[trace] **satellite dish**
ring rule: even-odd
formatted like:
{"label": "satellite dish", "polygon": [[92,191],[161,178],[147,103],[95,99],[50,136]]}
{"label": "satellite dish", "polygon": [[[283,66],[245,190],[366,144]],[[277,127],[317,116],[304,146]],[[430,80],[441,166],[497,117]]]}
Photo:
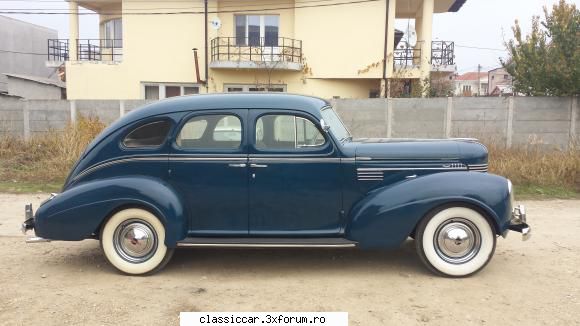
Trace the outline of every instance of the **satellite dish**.
{"label": "satellite dish", "polygon": [[221,21],[218,17],[214,17],[210,22],[213,29],[218,30],[222,25]]}

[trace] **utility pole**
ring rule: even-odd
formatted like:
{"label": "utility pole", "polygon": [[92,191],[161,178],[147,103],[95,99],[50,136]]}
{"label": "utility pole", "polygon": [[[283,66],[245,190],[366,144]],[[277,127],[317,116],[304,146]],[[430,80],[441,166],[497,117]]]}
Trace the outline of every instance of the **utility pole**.
{"label": "utility pole", "polygon": [[481,64],[478,64],[477,81],[478,84],[477,89],[477,95],[480,96],[481,96],[481,81],[480,77],[481,69],[482,68]]}
{"label": "utility pole", "polygon": [[208,47],[208,0],[204,0],[204,21],[205,43],[205,81],[206,93],[209,93],[209,89],[208,70],[209,69],[208,62],[208,58],[209,54]]}

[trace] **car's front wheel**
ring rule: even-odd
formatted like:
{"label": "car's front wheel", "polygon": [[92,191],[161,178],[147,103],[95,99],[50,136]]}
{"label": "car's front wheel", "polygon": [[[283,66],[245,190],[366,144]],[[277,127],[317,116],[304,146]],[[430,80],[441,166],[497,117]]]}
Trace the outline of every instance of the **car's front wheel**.
{"label": "car's front wheel", "polygon": [[456,277],[464,277],[480,271],[489,261],[493,255],[496,243],[496,236],[493,228],[489,221],[481,214],[475,210],[461,206],[452,206],[438,210],[425,217],[418,226],[416,236],[416,248],[423,263],[433,272],[447,276]]}
{"label": "car's front wheel", "polygon": [[133,275],[140,275],[153,273],[163,268],[170,261],[174,249],[165,247],[165,228],[158,218],[153,214],[148,211],[137,208],[128,208],[120,211],[111,216],[101,230],[100,239],[101,247],[108,261],[115,267],[122,272]]}

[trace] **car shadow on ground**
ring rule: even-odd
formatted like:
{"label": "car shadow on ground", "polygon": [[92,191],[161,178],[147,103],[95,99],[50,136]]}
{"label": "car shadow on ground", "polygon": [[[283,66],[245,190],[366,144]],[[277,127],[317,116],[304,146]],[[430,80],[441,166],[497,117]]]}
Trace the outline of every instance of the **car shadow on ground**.
{"label": "car shadow on ground", "polygon": [[[344,273],[349,271],[356,272],[360,275],[378,273],[398,273],[404,276],[417,275],[430,275],[420,261],[416,253],[414,240],[407,240],[398,248],[390,250],[363,250],[355,248],[341,249],[315,248],[277,248],[273,249],[253,248],[181,248],[176,250],[170,262],[160,273],[166,276],[173,275],[178,276],[193,272],[210,275],[221,274],[252,275],[258,272],[264,275],[275,275],[298,273],[315,275],[333,273],[338,271]],[[43,263],[49,266],[56,265],[68,269],[72,272],[80,270],[118,274],[114,267],[109,264],[103,254],[97,241],[89,240],[81,242],[77,248],[67,248],[64,252],[59,250],[60,254],[56,256],[47,255],[55,249],[43,249],[44,255]]]}
{"label": "car shadow on ground", "polygon": [[389,250],[362,250],[354,248],[348,249],[303,248],[297,249],[249,249],[245,248],[227,249],[208,248],[186,249],[177,249],[172,259],[163,272],[169,274],[178,274],[183,271],[198,270],[209,273],[216,272],[243,274],[259,272],[265,274],[290,274],[294,272],[318,274],[331,273],[338,270],[342,273],[350,270],[363,273],[388,272],[407,274],[426,273],[416,253],[414,241],[405,241],[400,248]]}

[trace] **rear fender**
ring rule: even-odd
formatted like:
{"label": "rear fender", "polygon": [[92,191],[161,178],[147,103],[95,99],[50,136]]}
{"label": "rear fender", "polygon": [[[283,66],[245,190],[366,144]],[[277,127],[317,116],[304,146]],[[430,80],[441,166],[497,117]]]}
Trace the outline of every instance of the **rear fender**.
{"label": "rear fender", "polygon": [[473,172],[445,172],[418,177],[373,190],[353,207],[349,215],[349,224],[347,228],[347,237],[352,240],[357,241],[361,247],[395,247],[401,244],[412,232],[421,219],[434,209],[447,204],[452,203],[474,207],[486,216],[494,227],[497,234],[501,234],[508,227],[511,207],[506,179],[492,174]]}
{"label": "rear fender", "polygon": [[125,207],[139,207],[147,209],[159,217],[166,230],[165,244],[169,247],[174,247],[176,242],[186,237],[187,231],[187,222],[185,209],[177,192],[168,184],[161,179],[139,176],[115,178],[97,180],[79,184],[65,191],[39,207],[35,215],[35,231],[37,236],[54,240],[80,240],[88,238],[98,231],[105,219],[115,212]]}

